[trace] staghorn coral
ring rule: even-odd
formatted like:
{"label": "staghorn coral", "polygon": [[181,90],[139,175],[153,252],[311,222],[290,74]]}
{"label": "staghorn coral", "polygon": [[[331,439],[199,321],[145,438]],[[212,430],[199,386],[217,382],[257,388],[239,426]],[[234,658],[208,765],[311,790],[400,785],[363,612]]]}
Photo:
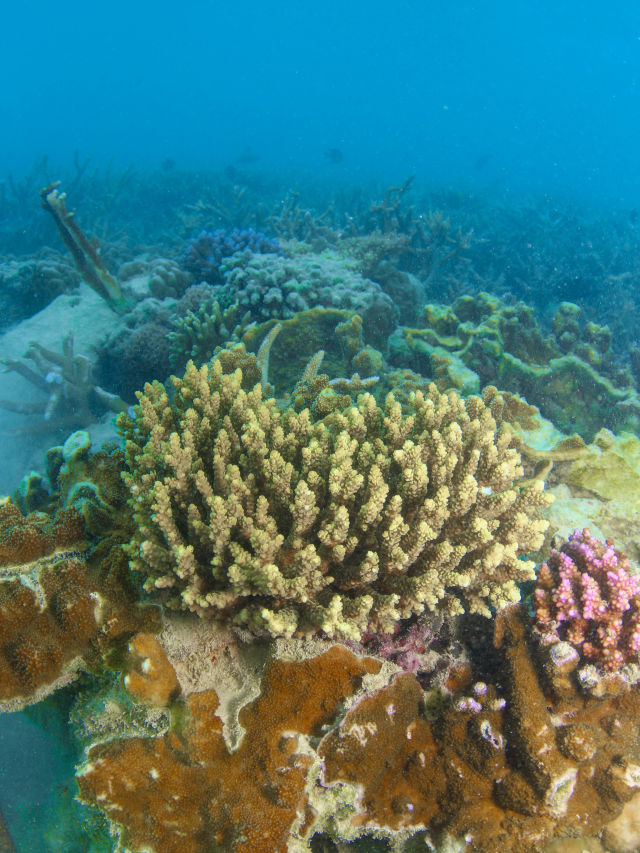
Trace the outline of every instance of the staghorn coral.
{"label": "staghorn coral", "polygon": [[460,399],[455,393],[440,394],[434,386],[412,396],[408,415],[390,394],[382,410],[367,393],[356,404],[315,424],[308,411],[281,410],[240,370],[233,371],[243,349],[221,350],[209,366],[188,365],[183,379],[173,379],[175,391],[172,404],[163,385],[147,385],[132,418],[123,414],[118,423],[125,439],[128,470],[124,476],[137,529],[128,549],[132,567],[146,575],[145,589],[162,591],[168,605],[275,635],[324,632],[358,639],[362,631],[390,631],[398,620],[426,611],[489,613],[519,598],[517,583],[532,578],[532,565],[519,557],[540,547],[547,522],[537,519],[538,509],[549,503],[539,480],[520,488],[522,469],[508,428],[498,426],[480,398]]}
{"label": "staghorn coral", "polygon": [[629,563],[625,555],[616,550],[610,540],[605,543],[595,540],[588,530],[576,530],[559,550],[553,549],[550,558],[540,569],[534,596],[538,631],[550,642],[563,640],[579,650],[584,659],[594,662],[608,672],[618,671],[625,663],[637,662],[640,649],[640,589],[637,577],[630,575]]}

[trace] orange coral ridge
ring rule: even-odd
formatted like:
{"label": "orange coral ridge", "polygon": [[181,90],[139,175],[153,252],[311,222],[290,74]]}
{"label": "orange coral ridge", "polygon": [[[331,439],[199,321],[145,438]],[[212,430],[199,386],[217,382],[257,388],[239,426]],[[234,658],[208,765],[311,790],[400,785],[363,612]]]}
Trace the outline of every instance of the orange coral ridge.
{"label": "orange coral ridge", "polygon": [[[568,675],[566,660],[555,673],[547,659],[545,689],[539,675],[541,664],[530,651],[524,610],[517,606],[501,614],[496,632],[506,704],[498,703],[492,686],[483,694],[480,711],[451,709],[433,724],[424,715],[424,695],[414,675],[402,672],[373,694],[362,697],[336,724],[340,703],[352,694],[364,673],[378,670],[379,662],[359,659],[339,645],[316,658],[302,662],[272,661],[265,673],[260,697],[243,709],[239,718],[246,731],[240,747],[230,754],[222,737],[222,723],[215,715],[219,700],[212,689],[188,698],[189,720],[182,735],[172,732],[161,738],[137,738],[94,748],[79,781],[83,800],[99,806],[126,829],[128,846],[163,853],[205,853],[213,844],[233,853],[277,853],[294,839],[308,839],[320,822],[305,793],[308,771],[317,754],[323,767],[316,793],[332,809],[330,788],[344,785],[336,827],[349,818],[346,804],[351,796],[351,834],[381,831],[388,836],[427,828],[438,836],[466,837],[475,853],[538,853],[554,835],[588,835],[600,832],[635,794],[639,785],[638,689],[620,680],[605,697],[581,693]],[[300,735],[321,737],[316,750],[301,743]]]}
{"label": "orange coral ridge", "polygon": [[159,642],[151,633],[138,633],[129,644],[129,650],[137,657],[140,669],[131,671],[125,676],[124,683],[129,692],[138,700],[159,707],[166,707],[180,689],[175,671],[168,660]]}
{"label": "orange coral ridge", "polygon": [[188,697],[189,721],[181,737],[175,731],[156,739],[135,738],[94,748],[78,780],[82,799],[105,810],[112,819],[126,828],[127,844],[134,850],[148,849],[160,853],[195,853],[211,849],[212,842],[234,853],[285,853],[293,826],[300,821],[299,832],[304,838],[315,820],[305,794],[306,775],[312,759],[300,748],[299,735],[320,735],[323,725],[333,722],[341,703],[353,694],[364,675],[379,670],[381,664],[369,658],[360,659],[340,645],[333,647],[319,657],[299,662],[271,661],[263,678],[261,695],[241,711],[239,719],[246,732],[239,748],[230,754],[222,736],[222,721],[215,715],[219,699],[213,689]]}
{"label": "orange coral ridge", "polygon": [[60,550],[74,548],[81,551],[85,546],[83,542],[85,535],[84,523],[81,517],[74,509],[64,510],[53,519],[44,513],[32,513],[25,518],[12,500],[7,498],[0,502],[0,567],[27,563]]}

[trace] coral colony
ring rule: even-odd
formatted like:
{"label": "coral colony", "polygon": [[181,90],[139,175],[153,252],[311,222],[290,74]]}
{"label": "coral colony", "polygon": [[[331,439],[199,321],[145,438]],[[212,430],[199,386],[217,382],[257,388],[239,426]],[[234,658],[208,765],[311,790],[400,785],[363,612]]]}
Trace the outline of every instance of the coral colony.
{"label": "coral colony", "polygon": [[[168,853],[285,853],[309,850],[430,850],[523,853],[565,850],[633,850],[640,800],[640,582],[623,550],[636,548],[640,476],[640,441],[632,434],[640,409],[632,371],[613,353],[610,329],[585,319],[573,303],[560,303],[545,331],[529,304],[488,294],[480,284],[448,305],[423,300],[438,277],[440,294],[470,267],[461,262],[473,243],[441,213],[418,218],[402,206],[409,181],[363,213],[332,224],[287,200],[260,228],[203,230],[177,257],[123,258],[117,281],[67,210],[56,185],[41,194],[88,288],[65,303],[67,312],[88,299],[94,323],[102,310],[108,321],[91,357],[79,352],[68,329],[53,343],[34,342],[4,363],[32,395],[0,404],[25,418],[24,430],[46,428],[53,437],[40,473],[32,470],[0,504],[0,710],[10,712],[38,705],[61,722],[75,750],[74,796],[60,802],[51,849]],[[614,531],[620,547],[585,528],[552,540],[568,515]],[[78,279],[58,262],[47,266],[62,300]],[[96,451],[89,432],[114,420],[119,433]],[[572,436],[559,434],[533,403],[560,426],[572,422]],[[11,261],[7,276],[28,279]]]}
{"label": "coral colony", "polygon": [[611,542],[604,543],[596,541],[586,529],[575,531],[559,551],[554,549],[548,561],[540,567],[534,598],[538,628],[546,637],[555,635],[558,640],[562,639],[578,650],[583,658],[596,663],[608,672],[616,672],[626,663],[637,662],[640,645],[640,585],[636,576],[631,576],[627,558],[613,547]]}

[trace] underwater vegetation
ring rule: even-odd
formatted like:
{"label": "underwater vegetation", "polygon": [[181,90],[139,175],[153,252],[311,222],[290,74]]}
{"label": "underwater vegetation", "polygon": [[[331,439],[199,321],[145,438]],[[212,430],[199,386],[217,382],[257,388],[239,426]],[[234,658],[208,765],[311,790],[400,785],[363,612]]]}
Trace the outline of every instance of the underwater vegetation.
{"label": "underwater vegetation", "polygon": [[[618,222],[619,254],[608,252],[602,224],[524,207],[507,227],[504,210],[477,199],[420,194],[412,180],[373,196],[362,189],[327,199],[321,188],[301,194],[241,185],[227,174],[197,181],[172,169],[155,176],[85,177],[78,163],[74,217],[51,179],[40,199],[72,258],[11,242],[10,229],[0,230],[0,242],[25,256],[0,255],[6,314],[0,394],[17,459],[7,459],[0,513],[0,711],[25,714],[63,740],[75,773],[56,810],[42,817],[42,849],[170,853],[404,850],[552,853],[558,850],[634,851],[640,847],[640,662],[638,349],[629,327],[637,316],[637,236]],[[31,217],[17,186],[0,215]],[[592,249],[568,250],[573,226],[589,231]],[[543,270],[556,269],[544,300],[535,288]],[[526,224],[535,248],[527,265],[519,230]],[[591,282],[583,298],[562,275],[572,265],[572,281]],[[126,239],[110,230],[115,216],[131,233]]]}

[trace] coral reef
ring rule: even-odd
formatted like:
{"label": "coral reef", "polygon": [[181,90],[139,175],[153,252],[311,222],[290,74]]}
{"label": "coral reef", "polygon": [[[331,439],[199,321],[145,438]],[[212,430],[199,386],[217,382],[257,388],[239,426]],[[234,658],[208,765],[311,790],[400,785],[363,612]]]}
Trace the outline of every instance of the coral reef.
{"label": "coral reef", "polygon": [[638,578],[631,575],[627,558],[613,547],[612,542],[603,543],[593,538],[589,530],[575,531],[560,550],[554,549],[548,561],[540,567],[534,596],[538,629],[548,643],[566,641],[579,650],[583,659],[594,662],[608,672],[618,671],[625,663],[637,662],[640,649],[640,589]]}
{"label": "coral reef", "polygon": [[[640,264],[637,212],[591,222],[585,214],[533,205],[517,210],[444,188],[421,196],[412,178],[377,195],[346,185],[333,198],[323,182],[295,192],[233,164],[221,175],[182,173],[166,162],[152,177],[89,173],[77,157],[72,190],[104,248],[81,232],[42,160],[35,183],[0,182],[0,206],[14,218],[0,222],[0,241],[11,253],[44,244],[55,223],[86,285],[56,253],[0,258],[0,325],[3,331],[6,409],[41,416],[35,424],[10,417],[24,461],[9,449],[0,508],[0,711],[24,711],[68,749],[64,797],[36,824],[46,842],[28,849],[285,853],[423,849],[476,853],[629,853],[640,848],[640,586],[633,562],[640,560],[640,351],[635,342]],[[27,213],[35,187],[45,185],[40,224]],[[74,763],[82,802],[72,820]],[[111,441],[114,410],[127,447]],[[52,442],[40,473],[34,461]]]}
{"label": "coral reef", "polygon": [[499,428],[479,397],[462,401],[456,394],[440,394],[434,386],[412,398],[410,414],[404,415],[391,394],[381,410],[369,394],[362,395],[356,405],[313,424],[309,411],[281,410],[238,370],[230,373],[224,362],[233,351],[223,351],[199,370],[189,363],[184,379],[175,379],[172,404],[161,384],[147,385],[132,418],[124,414],[118,423],[126,440],[127,482],[137,531],[128,549],[132,567],[146,575],[145,589],[161,591],[167,604],[277,635],[323,631],[357,638],[364,629],[390,631],[397,620],[428,610],[489,612],[519,598],[517,583],[532,578],[532,565],[519,557],[540,547],[546,523],[535,516],[548,502],[539,480],[520,488],[521,465],[508,428]]}
{"label": "coral reef", "polygon": [[393,364],[414,369],[434,378],[441,389],[456,387],[466,392],[477,391],[487,383],[520,395],[533,404],[560,429],[578,433],[589,441],[602,426],[614,429],[637,429],[640,422],[640,399],[631,386],[631,376],[612,360],[609,330],[591,323],[582,330],[577,318],[577,306],[567,303],[561,305],[552,322],[557,336],[543,336],[531,308],[521,303],[509,306],[487,293],[481,293],[476,296],[459,297],[451,306],[427,305],[423,311],[423,328],[398,330],[390,339],[390,359]]}
{"label": "coral reef", "polygon": [[280,253],[281,249],[278,241],[252,229],[242,229],[234,228],[233,230],[219,229],[212,232],[202,231],[197,237],[190,240],[182,253],[182,266],[200,282],[206,282],[210,284],[220,284],[222,280],[221,265],[224,260],[238,253],[262,254],[267,253]]}
{"label": "coral reef", "polygon": [[254,321],[292,318],[295,313],[318,307],[355,311],[363,318],[365,341],[382,350],[386,349],[387,339],[396,324],[397,313],[394,304],[375,282],[365,279],[334,253],[326,252],[319,255],[310,254],[292,258],[272,254],[251,256],[247,262],[243,256],[226,264],[225,281],[218,297],[224,304],[238,303],[241,315],[248,311]]}
{"label": "coral reef", "polygon": [[0,263],[0,331],[38,312],[52,301],[58,294],[72,290],[80,280],[76,271],[56,252],[48,251],[35,258],[7,260]]}

